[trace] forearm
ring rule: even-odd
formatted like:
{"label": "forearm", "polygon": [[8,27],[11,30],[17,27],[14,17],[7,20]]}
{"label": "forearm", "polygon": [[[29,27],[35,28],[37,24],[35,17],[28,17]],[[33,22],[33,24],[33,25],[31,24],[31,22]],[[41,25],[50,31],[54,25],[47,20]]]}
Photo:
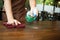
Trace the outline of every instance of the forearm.
{"label": "forearm", "polygon": [[29,0],[31,10],[32,8],[33,10],[36,6],[36,0]]}
{"label": "forearm", "polygon": [[4,0],[4,5],[7,17],[8,20],[12,20],[13,18],[12,11],[11,4],[11,0]]}

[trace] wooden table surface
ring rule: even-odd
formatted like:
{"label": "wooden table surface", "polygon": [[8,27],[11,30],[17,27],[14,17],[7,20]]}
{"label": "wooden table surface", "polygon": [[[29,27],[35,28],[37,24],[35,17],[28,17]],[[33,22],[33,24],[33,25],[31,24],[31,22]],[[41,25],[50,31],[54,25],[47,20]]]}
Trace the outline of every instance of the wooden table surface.
{"label": "wooden table surface", "polygon": [[3,27],[1,20],[0,23],[0,40],[60,40],[60,21],[40,21],[36,23],[26,23],[26,28],[22,29],[22,28],[17,29],[15,28],[11,29],[7,29],[4,25]]}

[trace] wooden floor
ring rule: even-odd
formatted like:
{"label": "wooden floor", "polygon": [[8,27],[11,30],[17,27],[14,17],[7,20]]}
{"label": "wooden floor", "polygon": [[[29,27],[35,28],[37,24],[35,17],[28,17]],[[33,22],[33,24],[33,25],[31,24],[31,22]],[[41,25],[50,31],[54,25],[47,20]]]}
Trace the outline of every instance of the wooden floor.
{"label": "wooden floor", "polygon": [[12,29],[8,29],[4,26],[3,26],[1,21],[0,23],[0,40],[60,40],[60,22],[58,21],[40,21],[42,22],[32,23],[26,23],[26,28],[22,29],[21,28],[19,29],[14,28]]}

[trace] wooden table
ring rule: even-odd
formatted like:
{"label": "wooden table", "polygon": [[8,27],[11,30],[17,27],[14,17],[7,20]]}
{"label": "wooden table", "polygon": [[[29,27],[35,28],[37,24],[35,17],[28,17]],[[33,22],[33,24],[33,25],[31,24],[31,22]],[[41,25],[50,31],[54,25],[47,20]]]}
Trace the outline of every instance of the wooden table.
{"label": "wooden table", "polygon": [[22,29],[22,28],[17,29],[15,28],[11,29],[7,29],[6,27],[2,25],[2,22],[0,22],[0,40],[60,40],[60,22],[58,21],[41,21],[40,23],[40,21],[36,23],[26,23],[26,28]]}

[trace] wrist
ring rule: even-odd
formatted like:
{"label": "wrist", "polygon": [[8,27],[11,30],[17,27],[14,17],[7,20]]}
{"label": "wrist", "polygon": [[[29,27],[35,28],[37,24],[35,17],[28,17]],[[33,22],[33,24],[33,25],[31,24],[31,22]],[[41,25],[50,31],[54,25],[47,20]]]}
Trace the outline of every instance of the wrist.
{"label": "wrist", "polygon": [[7,18],[8,21],[13,21],[14,19],[12,16],[11,18]]}

